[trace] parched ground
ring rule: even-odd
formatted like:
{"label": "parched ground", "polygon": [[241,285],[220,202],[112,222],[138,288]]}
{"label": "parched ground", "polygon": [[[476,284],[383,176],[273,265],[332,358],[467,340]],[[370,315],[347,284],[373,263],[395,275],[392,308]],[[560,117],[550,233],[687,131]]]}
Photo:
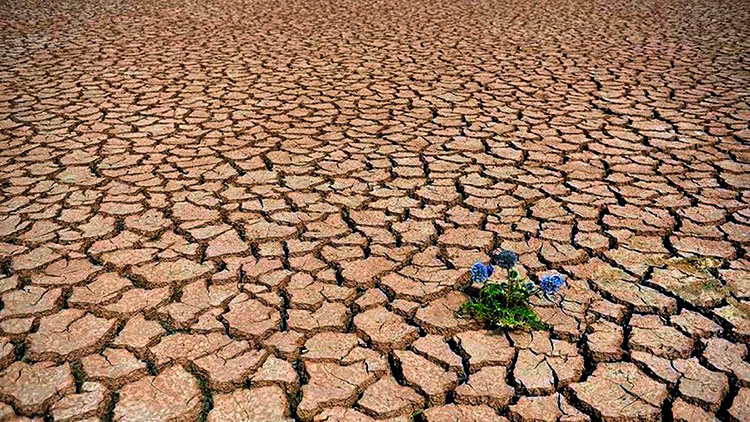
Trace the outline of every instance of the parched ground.
{"label": "parched ground", "polygon": [[[750,256],[750,1],[569,0],[351,0],[0,1],[0,421],[213,421],[421,422],[750,421]],[[567,276],[560,307],[540,301],[535,308],[551,327],[550,332],[512,333],[485,330],[453,313],[465,300],[469,266],[497,247],[515,249],[532,280],[551,269]]]}

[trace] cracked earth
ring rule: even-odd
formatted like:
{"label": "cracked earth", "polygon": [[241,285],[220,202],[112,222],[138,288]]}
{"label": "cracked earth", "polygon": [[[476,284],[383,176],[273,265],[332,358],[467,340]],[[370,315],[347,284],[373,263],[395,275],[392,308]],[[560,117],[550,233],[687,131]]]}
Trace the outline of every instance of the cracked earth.
{"label": "cracked earth", "polygon": [[[421,422],[750,421],[750,259],[746,253],[750,244],[750,3],[741,1],[571,0],[470,1],[466,0],[287,1],[1,0],[0,15],[0,421],[211,421]],[[520,252],[522,270],[533,279],[551,269],[567,275],[559,306],[541,300],[533,305],[551,330],[529,333],[486,330],[454,313],[466,299],[469,266],[498,247]]]}

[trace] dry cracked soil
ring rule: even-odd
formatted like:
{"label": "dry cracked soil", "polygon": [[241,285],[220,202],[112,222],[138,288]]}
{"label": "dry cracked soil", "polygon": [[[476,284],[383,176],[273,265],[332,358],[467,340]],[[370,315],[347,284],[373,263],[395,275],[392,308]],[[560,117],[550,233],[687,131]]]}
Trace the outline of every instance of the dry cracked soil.
{"label": "dry cracked soil", "polygon": [[[685,422],[750,420],[750,256],[750,1],[567,0],[277,0],[58,0],[0,0],[0,421],[419,422]],[[519,251],[523,270],[533,279],[554,269],[568,278],[558,306],[541,300],[533,305],[551,329],[531,333],[488,330],[454,313],[465,300],[469,266],[497,247]]]}

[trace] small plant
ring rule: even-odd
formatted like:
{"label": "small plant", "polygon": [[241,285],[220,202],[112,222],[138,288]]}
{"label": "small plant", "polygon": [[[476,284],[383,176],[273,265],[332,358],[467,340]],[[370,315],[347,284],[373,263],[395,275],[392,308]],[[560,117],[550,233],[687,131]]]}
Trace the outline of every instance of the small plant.
{"label": "small plant", "polygon": [[[538,285],[526,278],[521,276],[519,271],[514,268],[518,262],[518,254],[512,251],[504,250],[496,250],[492,252],[490,265],[478,262],[471,267],[470,274],[471,281],[484,284],[475,296],[459,308],[458,314],[469,316],[488,325],[512,329],[536,330],[547,328],[531,308],[528,299],[533,296],[544,297],[549,300],[564,285],[564,277],[559,274],[553,274],[542,276]],[[496,282],[490,280],[495,272],[494,265],[505,270],[506,276],[504,281]]]}

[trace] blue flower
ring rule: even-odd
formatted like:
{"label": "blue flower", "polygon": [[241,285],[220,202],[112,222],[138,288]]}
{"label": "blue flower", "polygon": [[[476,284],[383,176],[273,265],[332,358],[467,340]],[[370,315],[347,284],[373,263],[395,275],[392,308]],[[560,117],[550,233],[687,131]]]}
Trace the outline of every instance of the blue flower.
{"label": "blue flower", "polygon": [[511,268],[517,264],[519,259],[519,255],[515,252],[509,250],[505,250],[495,249],[492,253],[491,259],[493,264],[497,265],[502,268],[507,270]]}
{"label": "blue flower", "polygon": [[558,274],[552,274],[541,277],[539,286],[541,290],[547,295],[554,294],[561,288],[564,283],[564,279],[562,275]]}
{"label": "blue flower", "polygon": [[491,265],[487,265],[480,262],[476,262],[471,268],[470,273],[470,278],[472,282],[476,282],[483,283],[494,273],[494,269]]}

